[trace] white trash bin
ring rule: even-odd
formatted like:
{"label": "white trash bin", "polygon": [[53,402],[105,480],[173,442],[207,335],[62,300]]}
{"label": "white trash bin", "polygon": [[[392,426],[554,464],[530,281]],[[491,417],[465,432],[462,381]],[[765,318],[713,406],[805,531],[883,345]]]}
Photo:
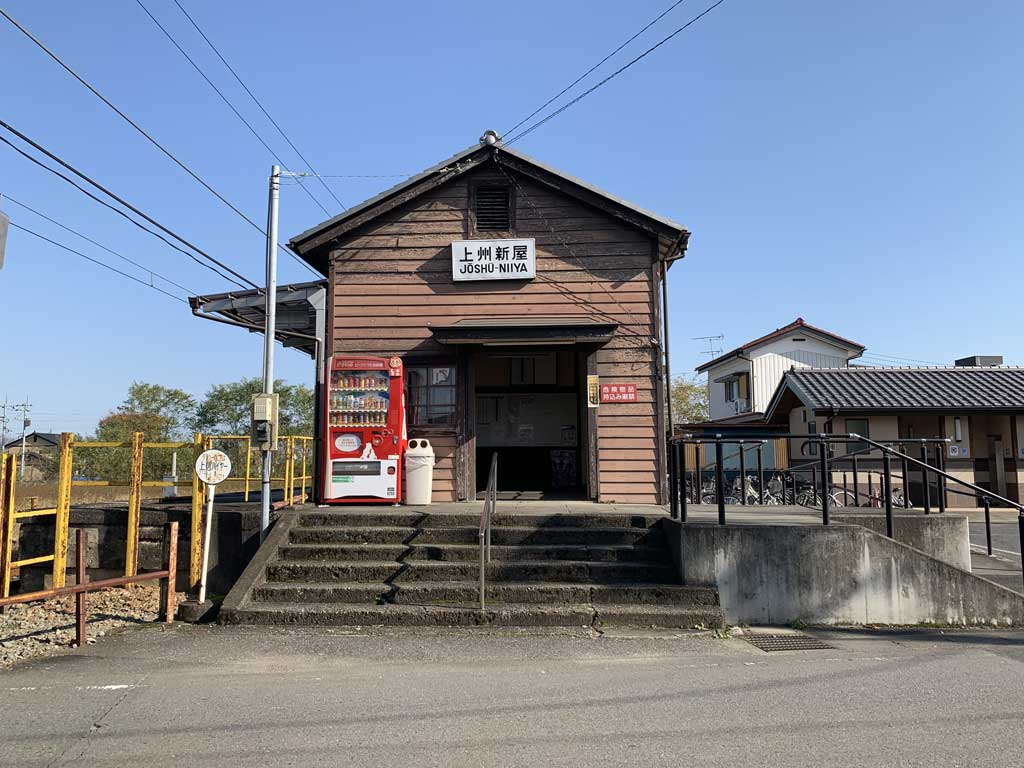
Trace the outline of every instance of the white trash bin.
{"label": "white trash bin", "polygon": [[409,439],[405,453],[406,491],[406,503],[412,505],[426,505],[431,504],[433,469],[435,458],[434,451],[428,440],[417,438]]}

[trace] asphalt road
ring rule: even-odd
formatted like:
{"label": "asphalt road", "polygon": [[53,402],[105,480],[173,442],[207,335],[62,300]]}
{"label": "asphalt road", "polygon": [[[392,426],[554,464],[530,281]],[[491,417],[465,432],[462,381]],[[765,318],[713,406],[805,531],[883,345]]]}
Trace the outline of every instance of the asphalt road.
{"label": "asphalt road", "polygon": [[[1020,536],[1017,522],[1011,523],[991,523],[992,533],[993,555],[1020,564],[1021,558]],[[985,526],[983,522],[971,522],[969,526],[970,530],[970,541],[973,547],[984,550],[986,546]]]}
{"label": "asphalt road", "polygon": [[59,658],[29,663],[0,675],[0,765],[9,766],[347,766],[765,766],[1007,766],[1024,764],[1024,635],[1007,632],[828,633],[838,649],[767,654],[737,639],[719,640],[707,635],[595,636],[587,634],[527,635],[457,631],[385,633],[318,630],[180,626],[137,629]]}

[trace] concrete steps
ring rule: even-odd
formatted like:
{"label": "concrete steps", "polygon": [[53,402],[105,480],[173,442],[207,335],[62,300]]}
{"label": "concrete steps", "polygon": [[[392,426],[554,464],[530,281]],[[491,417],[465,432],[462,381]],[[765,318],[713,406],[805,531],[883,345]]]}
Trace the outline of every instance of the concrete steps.
{"label": "concrete steps", "polygon": [[722,616],[715,589],[682,586],[669,556],[661,526],[661,515],[583,514],[498,515],[493,522],[491,561],[485,565],[487,610],[479,611],[478,514],[438,514],[425,510],[335,509],[286,513],[221,608],[221,620],[228,623],[341,625],[564,626],[598,626],[629,625],[683,628],[722,626]]}

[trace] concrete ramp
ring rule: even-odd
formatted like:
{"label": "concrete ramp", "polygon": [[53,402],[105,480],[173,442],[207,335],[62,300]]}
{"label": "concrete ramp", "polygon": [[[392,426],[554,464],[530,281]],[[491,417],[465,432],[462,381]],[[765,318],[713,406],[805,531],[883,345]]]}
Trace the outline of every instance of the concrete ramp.
{"label": "concrete ramp", "polygon": [[859,524],[731,524],[687,523],[665,520],[666,539],[684,585],[717,587],[726,621],[736,624],[785,624],[797,621],[827,625],[868,624],[912,625],[917,624],[1009,626],[1024,626],[1024,596],[948,562],[922,550],[888,538]]}

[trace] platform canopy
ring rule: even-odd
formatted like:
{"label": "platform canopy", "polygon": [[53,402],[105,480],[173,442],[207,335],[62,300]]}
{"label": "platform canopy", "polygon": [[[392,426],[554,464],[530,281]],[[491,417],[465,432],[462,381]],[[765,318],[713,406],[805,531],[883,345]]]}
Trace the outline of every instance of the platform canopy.
{"label": "platform canopy", "polygon": [[[284,346],[299,349],[314,359],[317,355],[317,339],[323,338],[327,282],[322,280],[278,286],[276,297],[276,337]],[[234,291],[212,295],[189,297],[189,303],[193,312],[198,317],[241,327],[255,333],[262,333],[265,326],[266,316],[266,301],[264,288],[245,291]]]}

